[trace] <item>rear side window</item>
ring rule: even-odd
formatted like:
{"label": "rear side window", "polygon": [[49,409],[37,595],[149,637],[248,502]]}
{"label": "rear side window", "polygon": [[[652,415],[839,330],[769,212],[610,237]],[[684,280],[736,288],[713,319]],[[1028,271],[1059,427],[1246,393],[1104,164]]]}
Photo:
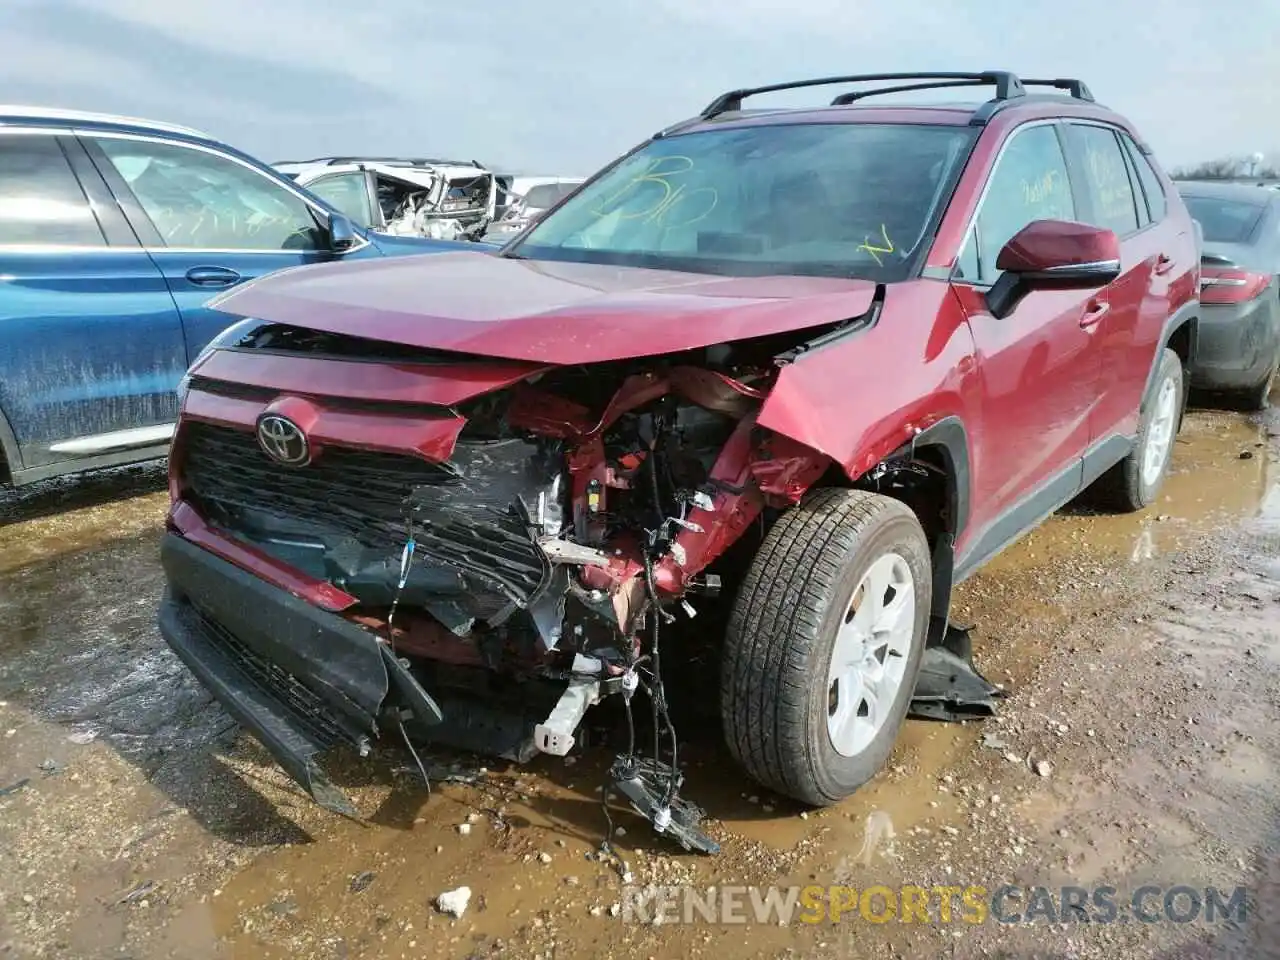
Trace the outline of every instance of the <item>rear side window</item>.
{"label": "rear side window", "polygon": [[1264,206],[1243,202],[1210,197],[1184,195],[1184,201],[1191,216],[1201,224],[1205,241],[1215,243],[1249,243],[1264,212]]}
{"label": "rear side window", "polygon": [[1137,173],[1140,185],[1145,198],[1151,221],[1158,222],[1164,218],[1167,210],[1167,200],[1162,182],[1149,159],[1131,138],[1124,134],[1119,134],[1120,138],[1123,143]]}
{"label": "rear side window", "polygon": [[993,283],[997,276],[996,263],[1000,251],[1013,236],[1033,221],[1045,219],[1075,220],[1076,211],[1064,156],[1058,136],[1052,125],[1039,125],[1016,132],[1005,147],[990,178],[977,218],[974,232],[970,236],[960,260],[960,278],[981,283]]}
{"label": "rear side window", "polygon": [[104,237],[90,206],[61,148],[53,136],[12,134],[0,136],[0,245],[48,245],[98,247],[105,246]]}
{"label": "rear side window", "polygon": [[1116,135],[1109,127],[1073,123],[1066,126],[1069,143],[1083,171],[1092,206],[1092,214],[1087,221],[1096,226],[1111,229],[1121,238],[1138,230],[1137,199],[1129,170]]}
{"label": "rear side window", "polygon": [[562,195],[558,184],[540,184],[529,189],[525,196],[527,206],[534,209],[547,209],[556,203]]}

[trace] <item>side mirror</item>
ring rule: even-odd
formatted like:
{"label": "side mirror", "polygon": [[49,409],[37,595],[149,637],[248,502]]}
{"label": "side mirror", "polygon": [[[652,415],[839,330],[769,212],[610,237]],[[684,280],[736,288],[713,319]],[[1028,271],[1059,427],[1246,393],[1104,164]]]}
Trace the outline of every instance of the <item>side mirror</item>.
{"label": "side mirror", "polygon": [[1033,289],[1067,289],[1101,287],[1115,280],[1120,274],[1121,265],[1119,241],[1114,231],[1072,221],[1040,220],[1029,224],[1011,238],[1001,250],[995,266],[1001,275],[987,295],[988,306],[995,317],[1007,316],[1021,298]]}
{"label": "side mirror", "polygon": [[352,222],[346,217],[335,214],[329,218],[328,232],[330,249],[336,253],[343,253],[355,246],[358,238]]}

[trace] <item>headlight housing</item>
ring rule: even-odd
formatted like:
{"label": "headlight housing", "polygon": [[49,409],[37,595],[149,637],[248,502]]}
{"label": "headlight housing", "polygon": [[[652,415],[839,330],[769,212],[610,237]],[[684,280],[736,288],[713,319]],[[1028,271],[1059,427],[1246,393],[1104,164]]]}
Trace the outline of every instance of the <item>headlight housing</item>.
{"label": "headlight housing", "polygon": [[180,380],[177,389],[179,409],[184,408],[191,378],[191,372],[197,367],[215,350],[232,345],[263,325],[260,320],[253,319],[242,319],[229,326],[207,343],[200,351]]}

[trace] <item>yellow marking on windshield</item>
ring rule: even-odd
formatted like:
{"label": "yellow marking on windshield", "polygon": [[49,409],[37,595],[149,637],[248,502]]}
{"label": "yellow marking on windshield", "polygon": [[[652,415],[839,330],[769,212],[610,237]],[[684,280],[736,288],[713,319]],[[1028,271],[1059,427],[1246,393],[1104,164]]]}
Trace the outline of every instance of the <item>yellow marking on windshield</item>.
{"label": "yellow marking on windshield", "polygon": [[856,249],[864,251],[871,255],[879,266],[884,266],[880,255],[896,253],[896,249],[887,234],[887,227],[883,222],[880,226],[881,236],[879,242],[883,242],[883,246],[872,245],[871,237],[867,237]]}
{"label": "yellow marking on windshield", "polygon": [[[680,155],[656,158],[641,172],[602,200],[592,211],[599,218],[615,215],[622,220],[638,220],[661,225],[665,230],[689,226],[707,217],[718,205],[718,192],[711,186],[696,187],[690,190],[687,184],[673,183],[672,178],[690,172],[695,167],[692,158]],[[638,209],[627,209],[628,202],[642,196],[646,184],[654,184],[660,193],[655,201]],[[705,202],[705,209],[674,222],[670,221],[670,214],[677,206],[686,207],[692,201],[695,209]]]}

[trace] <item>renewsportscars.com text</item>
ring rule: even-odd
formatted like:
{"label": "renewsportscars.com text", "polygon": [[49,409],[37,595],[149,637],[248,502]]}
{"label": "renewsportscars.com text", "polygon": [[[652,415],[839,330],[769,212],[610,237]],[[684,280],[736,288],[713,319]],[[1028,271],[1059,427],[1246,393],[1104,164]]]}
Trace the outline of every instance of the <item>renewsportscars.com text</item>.
{"label": "renewsportscars.com text", "polygon": [[1247,919],[1249,894],[1243,885],[1228,890],[1179,884],[1168,886],[1145,885],[1123,892],[1112,886],[947,886],[830,886],[759,887],[625,886],[621,912],[624,922],[655,924],[682,923],[755,923],[775,925],[856,922],[872,923],[971,924],[995,923],[1016,924],[1075,922],[1100,923],[1217,923]]}

